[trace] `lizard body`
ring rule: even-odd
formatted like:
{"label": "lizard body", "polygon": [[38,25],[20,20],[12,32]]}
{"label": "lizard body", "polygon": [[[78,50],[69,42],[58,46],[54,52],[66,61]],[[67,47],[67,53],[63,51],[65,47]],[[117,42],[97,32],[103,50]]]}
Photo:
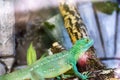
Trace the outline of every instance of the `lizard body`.
{"label": "lizard body", "polygon": [[78,40],[76,42],[70,50],[61,52],[60,53],[49,56],[48,56],[37,61],[31,65],[24,69],[19,70],[5,75],[0,76],[0,80],[23,80],[27,79],[36,80],[44,80],[44,78],[51,78],[56,77],[66,72],[71,69],[73,69],[73,70],[78,77],[84,80],[87,80],[87,76],[83,75],[82,74],[78,72],[76,65],[77,61],[81,55],[93,45],[93,40],[91,40],[87,38],[82,38],[84,39]]}

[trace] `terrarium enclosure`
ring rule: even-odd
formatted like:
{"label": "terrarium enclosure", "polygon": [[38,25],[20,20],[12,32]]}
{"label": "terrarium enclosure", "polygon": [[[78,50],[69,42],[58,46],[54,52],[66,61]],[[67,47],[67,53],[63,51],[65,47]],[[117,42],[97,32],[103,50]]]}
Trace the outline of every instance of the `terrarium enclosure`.
{"label": "terrarium enclosure", "polygon": [[[76,65],[79,72],[85,75],[88,73],[88,80],[119,80],[120,78],[120,22],[120,1],[118,0],[0,0],[0,74],[1,76],[15,72],[16,72],[24,68],[25,69],[30,66],[37,62],[37,60],[47,59],[45,60],[47,61],[51,61],[45,57],[51,56],[67,51],[70,53],[69,51],[76,42],[76,41],[80,40],[84,38],[87,38],[94,41],[94,43],[88,50],[83,53],[78,60]],[[61,73],[59,72],[55,74],[59,74],[60,80],[82,80],[73,73],[72,69],[71,69],[67,72]],[[52,80],[57,80],[59,76],[55,76],[55,77],[49,79]],[[24,80],[32,80],[29,76],[28,78]],[[66,56],[65,58],[62,58],[62,60],[67,60]],[[7,78],[1,78],[0,76],[0,80],[3,80]],[[14,80],[18,80],[15,75]],[[59,56],[56,56],[56,58],[60,58],[60,54]],[[52,60],[51,64],[55,61],[53,57],[53,62]],[[54,66],[59,66],[62,64],[58,65],[55,65],[54,63]],[[63,76],[63,74],[67,75],[68,76]],[[49,64],[45,65],[50,66]],[[54,69],[54,67],[51,68]],[[68,64],[70,63],[65,63]],[[39,79],[34,79],[37,80]]]}

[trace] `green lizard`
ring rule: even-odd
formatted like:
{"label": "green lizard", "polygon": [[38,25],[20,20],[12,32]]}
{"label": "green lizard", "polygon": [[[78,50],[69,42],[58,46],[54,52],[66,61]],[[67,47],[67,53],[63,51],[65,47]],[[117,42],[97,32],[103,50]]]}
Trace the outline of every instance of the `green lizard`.
{"label": "green lizard", "polygon": [[11,73],[0,76],[0,80],[24,80],[28,79],[35,80],[45,80],[45,78],[51,78],[56,77],[66,72],[71,69],[73,69],[73,70],[77,76],[83,80],[87,80],[88,76],[86,75],[84,75],[78,72],[76,65],[77,61],[82,54],[84,54],[85,51],[93,45],[93,40],[86,38],[82,38],[81,40],[77,40],[76,42],[70,50],[61,52],[60,53],[45,57],[37,61],[31,65],[26,68],[16,71],[15,71]]}

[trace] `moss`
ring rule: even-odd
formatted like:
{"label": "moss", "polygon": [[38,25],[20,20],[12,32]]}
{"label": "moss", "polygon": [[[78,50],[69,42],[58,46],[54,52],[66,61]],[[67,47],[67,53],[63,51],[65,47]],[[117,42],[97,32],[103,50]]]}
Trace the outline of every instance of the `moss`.
{"label": "moss", "polygon": [[53,30],[55,27],[55,25],[51,23],[48,22],[44,22],[44,24],[48,29]]}

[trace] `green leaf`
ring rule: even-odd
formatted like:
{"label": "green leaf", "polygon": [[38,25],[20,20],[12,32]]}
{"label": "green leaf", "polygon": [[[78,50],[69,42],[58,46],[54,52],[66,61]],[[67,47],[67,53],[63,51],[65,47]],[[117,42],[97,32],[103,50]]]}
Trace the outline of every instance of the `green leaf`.
{"label": "green leaf", "polygon": [[27,51],[27,64],[30,65],[36,61],[37,59],[36,55],[36,51],[33,46],[32,41]]}
{"label": "green leaf", "polygon": [[95,9],[107,14],[113,14],[111,13],[115,10],[119,11],[119,8],[118,3],[108,1],[106,2],[98,2],[93,4],[95,8]]}

